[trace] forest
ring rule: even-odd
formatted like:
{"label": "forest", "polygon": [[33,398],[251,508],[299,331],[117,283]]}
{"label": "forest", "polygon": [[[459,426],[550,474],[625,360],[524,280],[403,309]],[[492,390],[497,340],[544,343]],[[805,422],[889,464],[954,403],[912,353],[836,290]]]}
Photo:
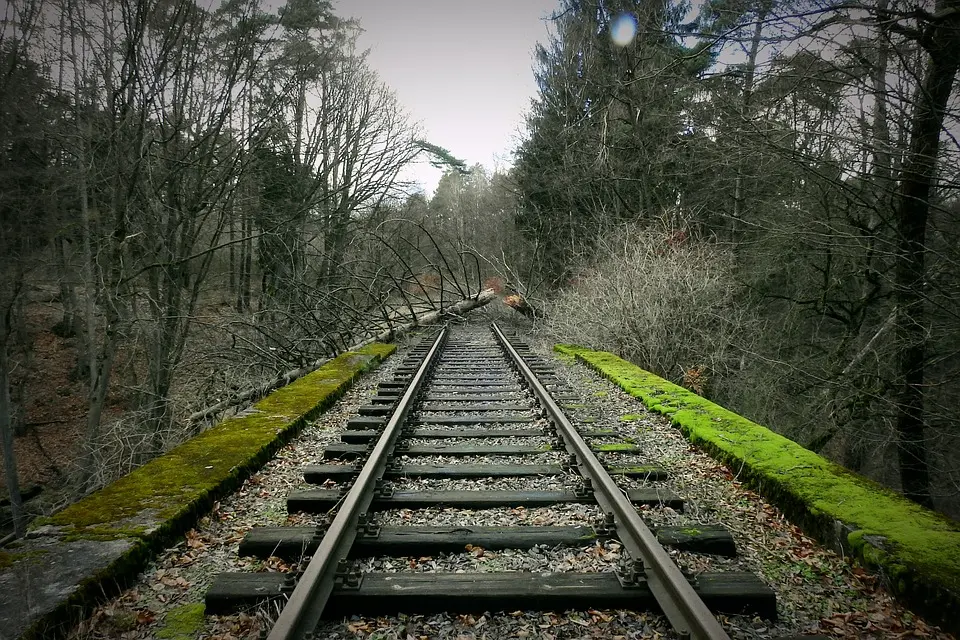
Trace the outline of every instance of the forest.
{"label": "forest", "polygon": [[[960,0],[833,2],[822,0],[558,0],[547,41],[537,44],[531,66],[538,85],[512,165],[493,173],[428,140],[357,46],[362,26],[325,0],[290,0],[278,9],[260,1],[9,0],[0,27],[0,404],[6,490],[13,535],[21,534],[28,517],[64,505],[196,434],[253,389],[305,369],[427,308],[439,308],[493,286],[541,338],[612,351],[952,517],[960,517],[960,219],[960,103],[955,81],[960,63]],[[36,442],[44,499],[28,507],[20,499],[21,475],[35,476],[14,458]],[[445,170],[435,193],[426,195],[402,176],[417,161]],[[67,459],[42,452],[55,440],[68,443]],[[610,38],[625,23],[632,38]]]}

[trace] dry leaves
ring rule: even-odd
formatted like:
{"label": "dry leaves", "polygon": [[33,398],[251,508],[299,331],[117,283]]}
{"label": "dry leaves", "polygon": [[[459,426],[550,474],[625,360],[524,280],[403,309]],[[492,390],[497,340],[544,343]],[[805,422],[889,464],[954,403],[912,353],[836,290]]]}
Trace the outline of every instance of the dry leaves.
{"label": "dry leaves", "polygon": [[164,592],[166,588],[185,589],[189,588],[192,584],[180,575],[176,569],[159,569],[154,573],[153,580],[149,585],[153,590],[159,592]]}
{"label": "dry leaves", "polygon": [[234,616],[226,616],[218,617],[213,634],[208,638],[211,640],[240,640],[244,638],[255,638],[263,625],[261,620],[256,617],[246,613],[241,613]]}

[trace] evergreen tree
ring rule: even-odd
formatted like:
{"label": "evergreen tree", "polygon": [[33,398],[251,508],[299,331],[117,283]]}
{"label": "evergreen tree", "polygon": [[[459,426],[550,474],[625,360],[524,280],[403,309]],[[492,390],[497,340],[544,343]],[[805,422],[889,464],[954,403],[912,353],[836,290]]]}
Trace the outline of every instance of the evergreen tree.
{"label": "evergreen tree", "polygon": [[[680,168],[690,133],[687,119],[695,77],[710,60],[704,47],[688,48],[670,34],[679,31],[686,7],[666,1],[637,2],[590,0],[584,2],[567,0],[554,15],[554,31],[549,43],[536,49],[535,72],[539,90],[528,118],[528,136],[517,152],[516,177],[522,200],[517,226],[528,235],[551,239],[544,268],[555,282],[569,275],[570,258],[590,247],[599,232],[621,222],[656,215],[665,207],[674,207],[688,178]],[[624,46],[615,42],[610,33],[617,19],[633,21],[637,36]]]}

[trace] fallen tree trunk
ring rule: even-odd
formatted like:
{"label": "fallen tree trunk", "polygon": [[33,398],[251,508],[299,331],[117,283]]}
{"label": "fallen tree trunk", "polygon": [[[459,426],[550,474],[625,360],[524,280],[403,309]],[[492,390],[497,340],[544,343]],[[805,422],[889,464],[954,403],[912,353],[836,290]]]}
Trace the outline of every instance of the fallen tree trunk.
{"label": "fallen tree trunk", "polygon": [[[331,358],[318,360],[304,367],[287,372],[258,386],[245,390],[211,406],[190,415],[187,419],[187,425],[194,425],[210,418],[219,413],[241,404],[258,400],[277,388],[284,386],[314,371],[328,362]],[[494,290],[486,289],[473,298],[466,299],[444,308],[414,317],[414,321],[398,326],[388,328],[371,338],[350,347],[347,351],[353,351],[375,342],[390,341],[419,326],[433,323],[445,315],[463,313],[486,304],[496,297]]]}
{"label": "fallen tree trunk", "polygon": [[518,294],[515,294],[504,297],[504,303],[508,306],[512,308],[531,320],[541,320],[545,317],[542,311],[538,308],[531,305],[528,301]]}

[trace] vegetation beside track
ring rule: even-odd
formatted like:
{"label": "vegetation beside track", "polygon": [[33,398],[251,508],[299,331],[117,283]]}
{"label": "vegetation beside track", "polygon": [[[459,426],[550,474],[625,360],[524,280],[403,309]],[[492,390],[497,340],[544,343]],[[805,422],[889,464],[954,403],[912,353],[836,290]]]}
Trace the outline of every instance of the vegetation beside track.
{"label": "vegetation beside track", "polygon": [[696,394],[648,372],[612,354],[570,345],[556,345],[555,351],[581,361],[638,399],[650,410],[669,417],[691,442],[730,466],[734,474],[781,508],[793,522],[826,544],[856,557],[862,564],[879,572],[896,594],[955,633],[960,629],[960,622],[950,618],[960,604],[960,526],[941,515],[916,504],[866,478],[859,476],[779,435]]}
{"label": "vegetation beside track", "polygon": [[394,345],[373,344],[354,352],[344,353],[309,375],[273,393],[254,405],[252,411],[226,420],[131,473],[49,518],[45,523],[69,528],[71,536],[101,538],[150,536],[164,528],[177,529],[198,512],[207,509],[213,500],[236,487],[240,482],[272,456],[279,447],[297,433],[307,421],[334,402],[351,384],[354,378],[394,351]]}
{"label": "vegetation beside track", "polygon": [[[34,537],[25,541],[2,570],[17,573],[16,579],[0,582],[0,586],[26,580],[35,572],[56,571],[56,563],[65,561],[74,545],[102,545],[76,583],[58,591],[50,600],[33,608],[40,618],[10,624],[28,624],[25,628],[15,630],[15,637],[45,637],[54,626],[67,622],[96,599],[111,592],[141,571],[157,549],[190,527],[217,500],[241,484],[314,417],[333,404],[362,373],[374,367],[396,350],[395,345],[375,343],[353,352],[344,353],[312,373],[270,394],[242,415],[228,419],[58,513],[33,523]],[[30,555],[31,545],[39,545],[47,553],[29,566],[21,558]],[[0,589],[0,602],[14,596]],[[48,557],[51,567],[38,566]]]}

